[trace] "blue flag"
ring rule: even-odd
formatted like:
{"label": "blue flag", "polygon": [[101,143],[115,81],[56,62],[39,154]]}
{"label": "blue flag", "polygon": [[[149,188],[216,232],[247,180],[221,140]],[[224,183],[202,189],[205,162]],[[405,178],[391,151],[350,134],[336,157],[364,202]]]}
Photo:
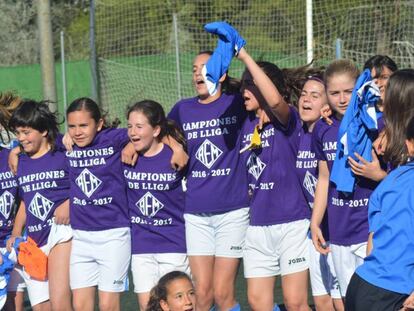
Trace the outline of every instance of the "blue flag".
{"label": "blue flag", "polygon": [[202,73],[210,95],[214,95],[217,91],[219,80],[228,70],[232,59],[246,43],[246,42],[238,33],[234,28],[227,23],[222,21],[220,22],[213,22],[205,25],[204,28],[207,32],[218,35],[218,41],[217,46],[206,64],[203,68]]}
{"label": "blue flag", "polygon": [[377,86],[371,78],[370,70],[366,69],[359,77],[353,90],[351,99],[344,116],[341,122],[338,134],[336,157],[333,164],[330,180],[335,183],[338,191],[351,193],[354,191],[355,177],[350,168],[347,158],[350,156],[356,159],[353,152],[356,152],[368,161],[372,161],[372,142],[378,131],[378,125],[377,120],[382,114],[377,112],[376,105],[380,97],[380,92]]}

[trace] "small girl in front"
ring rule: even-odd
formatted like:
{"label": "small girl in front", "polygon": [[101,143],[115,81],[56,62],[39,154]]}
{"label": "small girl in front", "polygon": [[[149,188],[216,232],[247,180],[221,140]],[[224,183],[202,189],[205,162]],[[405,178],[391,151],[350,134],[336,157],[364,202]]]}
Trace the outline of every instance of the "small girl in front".
{"label": "small girl in front", "polygon": [[155,287],[151,289],[149,302],[146,311],[195,311],[196,297],[194,287],[190,278],[186,273],[179,271],[172,271],[163,276],[158,282]]}

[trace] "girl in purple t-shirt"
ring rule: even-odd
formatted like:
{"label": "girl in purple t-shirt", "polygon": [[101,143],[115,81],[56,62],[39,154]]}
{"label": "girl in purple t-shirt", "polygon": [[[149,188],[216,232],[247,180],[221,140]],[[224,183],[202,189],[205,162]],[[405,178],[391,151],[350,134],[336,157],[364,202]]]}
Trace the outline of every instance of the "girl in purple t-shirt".
{"label": "girl in purple t-shirt", "polygon": [[73,240],[70,264],[70,283],[73,294],[73,303],[76,309],[93,309],[95,297],[95,287],[98,287],[100,304],[112,310],[120,310],[120,292],[125,291],[127,284],[127,275],[131,254],[130,223],[128,213],[128,206],[126,194],[126,184],[123,174],[123,167],[121,161],[121,152],[129,141],[127,129],[106,128],[103,117],[97,104],[91,98],[78,98],[67,108],[68,132],[65,141],[66,146],[74,143],[72,150],[66,152],[69,167],[71,187],[71,203],[70,214],[73,231]]}
{"label": "girl in purple t-shirt", "polygon": [[[296,163],[296,168],[305,196],[310,208],[313,208],[315,192],[318,174],[318,161],[315,154],[312,150],[311,145],[312,132],[321,115],[322,108],[328,105],[328,103],[323,76],[323,72],[317,72],[309,76],[303,86],[298,102],[299,114],[303,124],[300,134],[300,140]],[[331,254],[323,255],[316,251],[313,244],[309,233],[309,265],[311,285],[315,307],[319,310],[331,310],[334,304],[336,310],[343,310],[343,305],[338,283],[333,265]],[[321,227],[325,237],[329,242],[327,218],[325,214]]]}
{"label": "girl in purple t-shirt", "polygon": [[[0,190],[1,203],[2,201],[0,212],[0,249],[3,254],[6,250],[6,238],[11,234],[19,202],[17,180],[14,174],[11,170],[8,164],[8,159],[10,152],[9,148],[15,147],[18,143],[13,132],[9,129],[9,122],[11,115],[21,102],[20,98],[11,92],[0,93],[0,177]],[[4,310],[23,310],[24,294],[25,283],[15,268],[10,274],[10,280],[7,286],[8,296],[4,306]]]}
{"label": "girl in purple t-shirt", "polygon": [[234,284],[244,244],[245,233],[248,223],[248,200],[247,175],[239,153],[241,142],[241,130],[246,114],[240,94],[230,89],[228,76],[224,74],[215,96],[209,94],[201,71],[212,53],[202,52],[193,61],[193,82],[198,97],[181,100],[173,107],[168,117],[176,122],[184,132],[187,143],[189,157],[185,211],[186,242],[191,270],[196,280],[197,309],[208,310],[215,301],[220,310],[240,309],[236,301]]}
{"label": "girl in purple t-shirt", "polygon": [[48,257],[48,281],[39,281],[32,278],[26,273],[22,271],[22,275],[26,283],[30,301],[34,310],[47,310],[57,308],[65,310],[72,310],[70,297],[69,280],[69,257],[71,245],[72,230],[69,224],[69,180],[64,153],[56,148],[55,144],[58,133],[58,126],[56,117],[49,109],[46,103],[28,100],[22,102],[12,115],[9,125],[14,130],[24,152],[20,157],[17,172],[19,191],[22,200],[17,214],[11,237],[7,243],[9,251],[17,236],[22,236],[22,232],[25,226],[28,237],[32,238],[41,249]]}
{"label": "girl in purple t-shirt", "polygon": [[[368,235],[368,229],[367,208],[370,195],[377,185],[377,181],[372,180],[362,177],[357,177],[356,187],[352,194],[346,195],[337,191],[335,185],[329,181],[331,169],[336,156],[336,148],[338,132],[340,123],[349,103],[355,83],[359,73],[355,65],[350,60],[336,60],[328,66],[325,72],[325,81],[329,104],[333,112],[332,124],[328,125],[324,120],[318,121],[312,133],[312,151],[315,152],[318,163],[319,176],[315,193],[315,198],[311,224],[312,239],[315,247],[320,253],[325,254],[332,250],[332,257],[340,288],[342,297],[345,296],[347,286],[351,277],[357,266],[361,264],[366,253],[366,247]],[[326,210],[328,215],[330,246],[326,244],[325,238],[321,230],[320,225]],[[378,164],[377,170],[381,170]]]}
{"label": "girl in purple t-shirt", "polygon": [[[265,62],[256,63],[243,47],[239,53],[238,57],[247,66],[242,78],[242,92],[246,107],[262,105],[270,117],[270,122],[264,125],[261,131],[261,147],[252,150],[248,162],[248,169],[255,179],[254,188],[250,208],[250,224],[247,230],[243,259],[244,263],[244,273],[247,280],[249,305],[255,310],[273,310],[274,299],[273,292],[276,275],[282,275],[282,287],[286,308],[308,309],[307,301],[308,267],[308,245],[307,236],[310,212],[301,188],[301,185],[295,171],[295,166],[301,128],[301,123],[297,111],[289,103],[292,94],[288,90],[286,80],[282,72],[276,65]],[[245,124],[250,127],[251,134],[256,124],[249,121]]]}
{"label": "girl in purple t-shirt", "polygon": [[79,98],[72,102],[67,111],[68,132],[74,143],[73,150],[65,152],[69,165],[71,188],[71,203],[70,214],[73,231],[73,239],[70,266],[70,283],[73,294],[73,304],[76,310],[93,310],[95,298],[95,286],[99,291],[99,304],[111,310],[120,310],[120,293],[125,290],[127,282],[127,274],[131,255],[130,228],[126,195],[126,185],[122,174],[121,151],[128,142],[127,129],[120,129],[106,128],[98,105],[92,100],[88,98]]}
{"label": "girl in purple t-shirt", "polygon": [[172,150],[161,141],[168,135],[183,144],[185,143],[183,135],[179,132],[171,122],[167,121],[163,108],[159,103],[149,100],[134,103],[127,111],[128,125],[128,135],[132,144],[139,155],[139,159],[135,166],[124,166],[123,171],[125,180],[127,184],[127,192],[130,222],[131,226],[132,252],[131,268],[139,304],[141,310],[146,310],[151,289],[165,273],[176,270],[184,271],[189,274],[189,268],[186,250],[184,220],[183,216],[184,210],[183,173],[173,169],[170,164]]}

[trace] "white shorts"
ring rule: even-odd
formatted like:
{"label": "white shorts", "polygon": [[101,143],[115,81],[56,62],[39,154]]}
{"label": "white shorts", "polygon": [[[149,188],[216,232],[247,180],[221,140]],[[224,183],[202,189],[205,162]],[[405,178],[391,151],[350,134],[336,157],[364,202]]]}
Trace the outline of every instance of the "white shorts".
{"label": "white shorts", "polygon": [[128,285],[127,277],[131,254],[131,245],[130,228],[116,228],[112,229],[99,231],[93,231],[73,230],[72,248],[70,262],[70,283],[71,289],[76,289],[97,286],[100,291],[113,292],[122,292],[126,290]]}
{"label": "white shorts", "polygon": [[[21,277],[16,277],[15,283],[10,283],[11,288],[16,288],[16,282],[17,284],[17,289],[21,288],[22,292],[24,287],[22,287],[21,282],[25,283],[31,305],[34,306],[45,301],[49,300],[49,286],[48,281],[41,281],[33,279],[27,274],[21,266],[17,266],[15,269]],[[71,240],[72,236],[72,230],[70,225],[58,225],[53,223],[49,234],[47,243],[43,246],[39,248],[47,255],[51,252],[50,251],[55,245]]]}
{"label": "white shorts", "polygon": [[279,275],[285,275],[300,272],[308,269],[309,259],[309,251],[307,233],[309,229],[309,219],[304,219],[283,224],[267,226],[249,226],[247,230],[246,240],[243,259],[245,278],[267,277]]}
{"label": "white shorts", "polygon": [[309,243],[309,268],[311,285],[312,291],[312,295],[315,296],[329,295],[335,299],[342,299],[341,295],[338,282],[334,268],[332,258],[332,254],[324,255],[320,254],[315,248],[311,239],[308,239]]}
{"label": "white shorts", "polygon": [[[48,281],[41,281],[33,279],[25,272],[22,266],[18,265],[14,268],[19,274],[21,278],[24,282],[26,286],[28,295],[30,301],[31,307],[41,303],[49,300],[49,286]],[[45,253],[46,245],[39,248]]]}
{"label": "white shorts", "polygon": [[336,272],[342,297],[345,297],[348,285],[352,276],[355,272],[356,268],[362,264],[366,255],[366,251],[367,243],[366,242],[362,243],[349,246],[343,246],[332,244],[330,245],[334,267]]}
{"label": "white shorts", "polygon": [[220,214],[184,214],[186,234],[187,252],[188,256],[211,256],[233,258],[239,258],[243,257],[243,251],[245,236],[249,221],[249,208],[243,208]]}
{"label": "white shorts", "polygon": [[58,244],[66,242],[72,239],[73,235],[73,233],[72,229],[70,225],[59,224],[55,224],[54,221],[51,226],[50,231],[46,245],[43,246],[42,249],[46,255],[50,255],[49,254],[52,248]]}
{"label": "white shorts", "polygon": [[131,267],[134,284],[134,293],[148,293],[155,286],[160,278],[167,273],[176,270],[189,274],[190,272],[187,254],[177,253],[164,253],[160,254],[132,254]]}

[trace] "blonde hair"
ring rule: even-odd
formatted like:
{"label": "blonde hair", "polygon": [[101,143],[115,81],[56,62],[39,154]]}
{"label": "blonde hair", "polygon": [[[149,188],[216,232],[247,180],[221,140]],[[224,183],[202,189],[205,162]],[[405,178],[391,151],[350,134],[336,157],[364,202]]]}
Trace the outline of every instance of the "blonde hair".
{"label": "blonde hair", "polygon": [[21,104],[22,100],[19,96],[16,95],[12,92],[6,92],[4,93],[0,93],[0,123],[3,128],[7,130],[9,130],[9,128],[8,124],[11,117],[13,113],[20,104]]}
{"label": "blonde hair", "polygon": [[329,81],[329,79],[336,75],[342,74],[346,74],[348,75],[355,80],[357,79],[360,73],[359,69],[357,67],[351,60],[345,59],[339,59],[330,63],[327,67],[324,74],[324,80],[326,85],[328,85]]}

